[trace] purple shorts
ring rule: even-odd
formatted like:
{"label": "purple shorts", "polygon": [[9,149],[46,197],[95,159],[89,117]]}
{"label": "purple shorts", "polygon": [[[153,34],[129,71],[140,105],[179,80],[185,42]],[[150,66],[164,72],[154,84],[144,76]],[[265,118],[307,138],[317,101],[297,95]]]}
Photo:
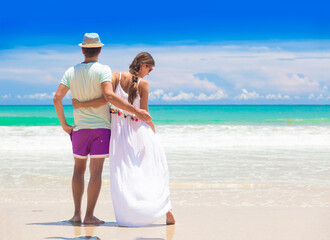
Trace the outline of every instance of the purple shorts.
{"label": "purple shorts", "polygon": [[105,158],[109,157],[109,146],[111,134],[111,129],[79,129],[81,130],[71,132],[71,137],[73,152],[74,157],[83,159],[87,159],[89,154],[91,158]]}

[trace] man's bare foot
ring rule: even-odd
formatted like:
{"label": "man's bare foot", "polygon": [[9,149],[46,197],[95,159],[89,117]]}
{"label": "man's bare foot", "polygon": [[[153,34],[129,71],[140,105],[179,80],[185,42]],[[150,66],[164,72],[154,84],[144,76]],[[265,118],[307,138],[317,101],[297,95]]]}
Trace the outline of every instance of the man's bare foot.
{"label": "man's bare foot", "polygon": [[172,211],[168,211],[166,215],[166,224],[169,225],[174,225],[175,223],[175,219],[173,214]]}
{"label": "man's bare foot", "polygon": [[94,216],[90,218],[86,218],[86,216],[83,223],[86,225],[97,225],[104,224],[104,221],[100,220]]}
{"label": "man's bare foot", "polygon": [[81,216],[79,215],[75,215],[68,221],[74,224],[81,224]]}

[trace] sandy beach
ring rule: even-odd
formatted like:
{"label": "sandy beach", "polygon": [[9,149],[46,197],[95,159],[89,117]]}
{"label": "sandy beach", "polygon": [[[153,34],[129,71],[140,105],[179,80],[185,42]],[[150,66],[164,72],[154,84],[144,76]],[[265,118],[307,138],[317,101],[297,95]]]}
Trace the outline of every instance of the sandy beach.
{"label": "sandy beach", "polygon": [[[166,150],[170,172],[171,201],[177,224],[173,226],[165,226],[165,217],[150,226],[139,228],[117,227],[111,200],[110,189],[109,161],[104,162],[103,185],[94,215],[107,222],[100,226],[72,226],[67,220],[71,218],[73,213],[73,204],[71,190],[71,179],[73,165],[71,147],[68,136],[58,127],[0,127],[0,151],[4,157],[0,164],[0,215],[3,222],[0,226],[0,240],[78,239],[127,240],[193,239],[256,240],[330,240],[330,230],[329,139],[329,127],[325,126],[318,127],[244,126],[231,126],[214,125],[206,127],[200,126],[159,126],[158,131]],[[86,191],[82,203],[84,212],[86,205]],[[85,180],[87,185],[89,174],[87,170]]]}
{"label": "sandy beach", "polygon": [[[0,226],[0,239],[6,240],[33,239],[98,239],[143,240],[152,239],[157,240],[164,239],[168,240],[175,239],[220,239],[287,240],[325,240],[330,239],[330,207],[313,207],[275,206],[241,206],[233,207],[222,205],[223,198],[235,198],[234,193],[231,197],[230,191],[226,196],[208,194],[205,190],[186,191],[185,189],[176,188],[172,190],[172,202],[177,224],[169,227],[164,224],[165,218],[150,226],[139,228],[118,227],[115,221],[109,190],[105,182],[95,211],[97,216],[107,222],[102,226],[72,226],[67,220],[71,216],[73,209],[71,198],[70,186],[45,190],[35,189],[16,191],[11,196],[9,190],[3,192],[6,197],[0,197],[0,215],[4,221]],[[250,195],[253,199],[253,189]],[[84,204],[87,199],[84,195]],[[220,202],[217,204],[217,197]]]}

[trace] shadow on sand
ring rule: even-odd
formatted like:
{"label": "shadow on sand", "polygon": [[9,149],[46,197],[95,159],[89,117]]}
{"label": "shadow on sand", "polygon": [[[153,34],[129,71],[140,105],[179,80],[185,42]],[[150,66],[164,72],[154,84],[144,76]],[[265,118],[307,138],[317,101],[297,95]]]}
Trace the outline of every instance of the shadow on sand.
{"label": "shadow on sand", "polygon": [[59,237],[49,237],[45,239],[54,239],[69,240],[86,240],[84,239],[93,240],[102,240],[96,236],[82,236],[78,237],[71,238]]}
{"label": "shadow on sand", "polygon": [[163,238],[135,238],[135,240],[166,240]]}
{"label": "shadow on sand", "polygon": [[123,228],[133,229],[138,228],[146,228],[161,227],[165,227],[168,225],[164,224],[151,224],[146,226],[140,227],[133,227],[119,226],[117,224],[118,227]]}
{"label": "shadow on sand", "polygon": [[[98,237],[96,236],[92,236],[94,235],[94,231],[96,227],[120,227],[117,223],[115,222],[106,222],[103,224],[97,226],[95,225],[73,224],[72,222],[66,221],[59,221],[57,222],[49,222],[33,223],[29,223],[26,225],[57,226],[73,226],[76,228],[73,228],[75,232],[76,237],[71,237],[71,238],[58,236],[48,237],[45,239],[71,240],[102,240]],[[175,225],[167,226],[169,225],[163,224],[152,224],[144,227],[142,228],[164,227],[166,227],[166,240],[171,240],[173,239],[175,229]],[[135,240],[165,240],[164,238],[151,238],[139,237],[134,239]],[[79,236],[83,232],[81,232],[83,228],[85,232],[85,236]],[[132,229],[133,228],[127,227],[121,227],[122,228]]]}
{"label": "shadow on sand", "polygon": [[[78,223],[74,223],[67,221],[60,221],[56,222],[49,222],[33,223],[29,223],[26,225],[35,225],[54,226],[72,226],[91,227],[96,227],[94,226],[101,227],[116,227],[127,228],[124,226],[120,226],[115,222],[106,222],[103,224],[96,225],[82,224]],[[149,225],[143,227],[143,228],[162,227],[168,226],[165,224],[151,224]],[[131,227],[126,227],[129,228]]]}
{"label": "shadow on sand", "polygon": [[26,225],[36,225],[53,226],[73,226],[90,227],[98,226],[111,227],[118,227],[118,224],[115,222],[105,222],[104,224],[96,225],[86,225],[78,223],[74,223],[67,221],[59,221],[57,222],[51,222],[33,223],[29,223]]}

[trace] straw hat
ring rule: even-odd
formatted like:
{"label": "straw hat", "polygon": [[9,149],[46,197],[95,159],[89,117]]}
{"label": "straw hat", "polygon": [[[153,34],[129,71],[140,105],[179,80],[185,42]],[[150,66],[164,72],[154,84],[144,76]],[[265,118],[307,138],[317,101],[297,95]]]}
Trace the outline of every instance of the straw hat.
{"label": "straw hat", "polygon": [[97,33],[85,33],[83,41],[79,46],[85,48],[95,48],[104,46],[105,45],[101,43],[99,36]]}

